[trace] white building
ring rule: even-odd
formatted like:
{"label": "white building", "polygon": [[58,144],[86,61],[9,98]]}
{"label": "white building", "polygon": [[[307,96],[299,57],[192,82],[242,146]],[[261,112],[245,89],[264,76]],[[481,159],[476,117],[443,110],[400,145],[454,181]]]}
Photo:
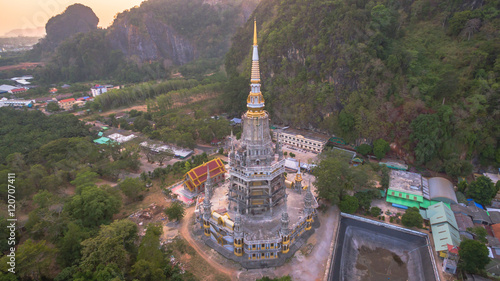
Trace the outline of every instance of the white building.
{"label": "white building", "polygon": [[5,92],[12,93],[12,90],[16,89],[17,87],[9,85],[8,85],[2,84],[4,85],[0,85],[0,92]]}
{"label": "white building", "polygon": [[95,86],[91,88],[91,92],[93,97],[96,97],[108,91],[108,90],[113,88],[113,85],[95,85]]}
{"label": "white building", "polygon": [[312,132],[300,130],[290,129],[284,129],[276,131],[278,141],[285,145],[290,145],[302,149],[318,153],[322,152],[329,138],[328,136],[319,134]]}
{"label": "white building", "polygon": [[34,102],[33,100],[22,100],[8,99],[4,97],[5,98],[0,99],[0,107],[9,107],[7,106],[14,107],[32,107],[32,106]]}

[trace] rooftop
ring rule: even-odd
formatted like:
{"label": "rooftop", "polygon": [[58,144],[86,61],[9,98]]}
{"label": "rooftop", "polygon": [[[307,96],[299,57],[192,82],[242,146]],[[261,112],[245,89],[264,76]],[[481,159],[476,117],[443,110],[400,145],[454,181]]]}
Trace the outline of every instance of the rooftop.
{"label": "rooftop", "polygon": [[398,170],[391,170],[390,174],[390,178],[389,189],[400,191],[412,194],[420,195],[429,200],[429,192],[428,181],[419,174],[415,173]]}
{"label": "rooftop", "polygon": [[490,211],[488,212],[491,220],[493,224],[499,224],[500,222],[500,212],[494,211]]}
{"label": "rooftop", "polygon": [[326,144],[327,140],[328,142],[329,136],[322,134],[305,130],[301,130],[288,128],[286,129],[284,129],[280,132],[297,136],[302,136],[305,138],[306,138],[317,141],[325,142]]}
{"label": "rooftop", "polygon": [[63,103],[72,102],[76,101],[75,98],[72,98],[68,99],[61,100],[58,102]]}
{"label": "rooftop", "polygon": [[475,202],[469,202],[467,207],[470,211],[473,219],[473,221],[479,221],[491,224],[491,220],[488,214],[485,210],[478,207],[473,203]]}
{"label": "rooftop", "polygon": [[500,180],[500,171],[499,174],[488,173],[484,173],[484,177],[485,176],[491,179],[494,184]]}
{"label": "rooftop", "polygon": [[474,227],[473,221],[472,220],[469,216],[462,213],[455,213],[455,219],[457,223],[458,229],[460,231],[465,231],[470,227]]}
{"label": "rooftop", "polygon": [[18,88],[10,90],[13,92],[11,93],[22,92],[23,92],[27,90],[26,88]]}

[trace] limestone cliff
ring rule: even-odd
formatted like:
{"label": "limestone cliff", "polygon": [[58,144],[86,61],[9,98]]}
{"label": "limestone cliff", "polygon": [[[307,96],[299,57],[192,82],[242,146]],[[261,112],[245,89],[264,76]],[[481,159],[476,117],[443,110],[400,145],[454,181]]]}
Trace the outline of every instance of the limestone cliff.
{"label": "limestone cliff", "polygon": [[205,58],[222,57],[230,47],[230,41],[237,28],[244,24],[258,3],[258,0],[245,1],[237,0],[220,0],[216,1],[198,0],[151,0],[142,3],[140,7],[134,8],[119,14],[108,30],[108,38],[112,47],[121,50],[127,57],[140,61],[163,60],[175,65],[183,65],[197,58]]}
{"label": "limestone cliff", "polygon": [[159,20],[155,19],[150,15],[144,13],[143,20],[145,31],[139,27],[132,24],[127,18],[123,18],[116,22],[108,34],[108,38],[113,48],[121,50],[127,57],[137,58],[141,61],[146,61],[164,59],[169,60],[176,65],[181,65],[193,60],[196,56],[194,44],[179,34],[176,30]]}

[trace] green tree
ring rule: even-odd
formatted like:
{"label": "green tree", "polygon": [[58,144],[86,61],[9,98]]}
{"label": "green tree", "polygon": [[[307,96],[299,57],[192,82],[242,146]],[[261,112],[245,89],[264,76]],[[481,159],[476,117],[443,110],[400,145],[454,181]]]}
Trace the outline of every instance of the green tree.
{"label": "green tree", "polygon": [[459,182],[457,186],[459,192],[465,193],[468,187],[468,185],[467,181],[463,180],[464,181]]}
{"label": "green tree", "polygon": [[116,221],[108,225],[102,226],[97,236],[82,241],[82,256],[80,264],[80,268],[83,272],[94,271],[100,266],[116,266],[123,274],[129,263],[131,256],[136,250],[135,242],[137,238],[137,227],[135,223],[127,219]]}
{"label": "green tree", "polygon": [[[17,248],[16,255],[16,275],[27,280],[39,280],[43,278],[51,278],[50,265],[55,254],[55,249],[48,246],[44,240],[38,242],[28,239]],[[0,259],[1,263],[2,271],[7,272],[9,258],[8,256],[4,256]]]}
{"label": "green tree", "polygon": [[458,191],[456,192],[457,202],[460,203],[467,204],[467,201],[465,196],[462,192]]}
{"label": "green tree", "polygon": [[340,202],[339,205],[340,210],[343,212],[350,214],[354,213],[359,207],[359,203],[357,198],[353,196],[347,195],[345,195]]}
{"label": "green tree", "polygon": [[471,163],[469,161],[456,159],[452,159],[445,161],[444,165],[445,165],[445,173],[454,178],[461,177],[465,177],[471,174],[472,172],[473,167]]}
{"label": "green tree", "polygon": [[424,164],[431,160],[436,154],[440,147],[441,143],[441,138],[442,134],[441,125],[438,114],[421,114],[416,118],[412,121],[411,126],[412,132],[410,136],[413,141],[416,142],[415,153],[416,159],[418,164]]}
{"label": "green tree", "polygon": [[387,189],[388,189],[390,181],[390,174],[389,176],[390,170],[386,165],[382,165],[381,170],[381,180],[380,185],[381,183],[382,188]]}
{"label": "green tree", "polygon": [[131,275],[138,279],[147,281],[164,280],[166,279],[163,268],[165,262],[164,258],[164,254],[161,247],[159,239],[162,233],[162,228],[161,224],[149,224],[145,235],[142,239],[139,248],[136,262],[132,268]]}
{"label": "green tree", "polygon": [[379,160],[385,157],[386,154],[390,149],[389,143],[383,139],[378,139],[374,141],[373,153]]}
{"label": "green tree", "polygon": [[50,112],[56,112],[61,110],[61,109],[58,104],[57,102],[49,102],[46,107],[46,110]]}
{"label": "green tree", "polygon": [[368,154],[372,152],[372,146],[371,146],[368,144],[362,144],[356,148],[356,151],[361,154],[365,156]]}
{"label": "green tree", "polygon": [[[0,252],[4,253],[5,252],[10,249],[9,241],[10,233],[10,229],[6,227],[10,224],[9,223],[6,218],[2,217],[0,217]],[[15,239],[17,245],[19,242],[19,237],[20,237],[16,229],[16,236],[15,234],[16,240]]]}
{"label": "green tree", "polygon": [[68,229],[65,233],[63,237],[59,240],[58,252],[58,256],[57,258],[59,263],[62,267],[66,267],[74,265],[78,265],[81,257],[81,248],[82,250],[81,242],[89,237],[89,233],[85,229],[76,224],[71,221],[68,225]]}
{"label": "green tree", "polygon": [[355,193],[355,195],[354,196],[358,199],[359,205],[362,209],[366,211],[370,210],[372,200],[375,198],[375,193],[379,191],[375,190],[371,190],[369,191],[363,191]]}
{"label": "green tree", "polygon": [[316,177],[315,185],[317,189],[319,197],[324,198],[335,204],[339,203],[345,194],[346,191],[355,191],[365,189],[371,187],[370,178],[366,172],[367,167],[360,167],[352,168],[349,166],[348,159],[342,158],[342,156],[327,152],[313,173]]}
{"label": "green tree", "polygon": [[130,273],[135,279],[133,280],[156,281],[160,281],[167,280],[165,275],[164,273],[164,269],[156,266],[151,262],[144,260],[138,260],[132,267],[132,269]]}
{"label": "green tree", "polygon": [[466,22],[470,19],[471,13],[470,9],[465,11],[457,12],[453,15],[449,21],[448,29],[448,33],[451,35],[456,36],[462,31],[465,26]]}
{"label": "green tree", "polygon": [[416,207],[411,207],[406,210],[406,211],[403,215],[401,220],[403,225],[407,227],[418,227],[418,228],[422,227],[423,219],[419,211]]}
{"label": "green tree", "polygon": [[473,274],[482,272],[490,261],[489,255],[489,251],[484,243],[474,240],[466,239],[460,243],[459,250],[459,254],[460,258],[458,266],[461,269],[469,273]]}
{"label": "green tree", "polygon": [[97,181],[99,176],[97,173],[90,171],[86,170],[78,173],[73,181],[70,183],[78,188],[82,188],[82,187],[94,185],[96,181]]}
{"label": "green tree", "polygon": [[339,122],[342,132],[346,134],[353,130],[355,125],[355,120],[353,115],[343,110],[343,111],[340,112],[339,117]]}
{"label": "green tree", "polygon": [[133,123],[134,129],[140,132],[143,132],[146,127],[150,126],[149,122],[142,116],[140,116],[136,118]]}
{"label": "green tree", "polygon": [[476,201],[476,202],[486,206],[490,204],[493,197],[497,194],[498,190],[497,188],[489,178],[484,176],[479,176],[475,181],[471,182],[468,188],[467,193],[468,196]]}
{"label": "green tree", "polygon": [[153,159],[156,161],[158,161],[160,166],[163,166],[163,163],[166,161],[170,160],[174,155],[173,151],[169,149],[167,150],[158,152],[153,154]]}
{"label": "green tree", "polygon": [[43,178],[47,176],[48,174],[44,166],[43,166],[39,164],[36,164],[30,167],[29,178],[31,182],[31,183],[37,190],[41,188],[42,188],[41,183]]}
{"label": "green tree", "polygon": [[77,220],[85,227],[94,227],[111,222],[113,214],[117,213],[121,204],[120,199],[109,191],[97,186],[87,186],[82,189],[81,194],[74,195],[64,207],[65,211],[73,218]]}
{"label": "green tree", "polygon": [[478,226],[480,227],[471,227],[467,228],[467,231],[473,234],[475,239],[483,243],[488,243],[487,236],[488,234],[485,228]]}
{"label": "green tree", "polygon": [[145,188],[145,185],[143,181],[139,178],[125,178],[119,185],[120,190],[132,201],[135,202],[135,201],[139,201],[142,197],[141,195]]}
{"label": "green tree", "polygon": [[380,215],[381,211],[382,210],[378,207],[374,206],[375,207],[371,207],[370,212],[371,216],[376,217],[378,217]]}
{"label": "green tree", "polygon": [[170,221],[176,220],[177,221],[181,220],[184,216],[184,208],[181,203],[177,202],[175,202],[172,204],[164,210],[165,213]]}

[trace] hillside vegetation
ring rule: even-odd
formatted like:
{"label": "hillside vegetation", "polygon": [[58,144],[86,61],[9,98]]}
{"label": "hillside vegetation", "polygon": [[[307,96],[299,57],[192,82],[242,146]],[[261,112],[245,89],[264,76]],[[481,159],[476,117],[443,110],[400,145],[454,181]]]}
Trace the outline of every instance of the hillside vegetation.
{"label": "hillside vegetation", "polygon": [[[53,18],[47,24],[48,35],[30,56],[39,56],[49,62],[35,74],[42,83],[71,82],[105,79],[123,82],[137,82],[168,78],[172,70],[178,70],[185,76],[199,78],[206,74],[216,72],[223,62],[222,58],[230,47],[230,41],[237,28],[244,23],[257,4],[257,0],[247,1],[221,1],[216,4],[210,5],[201,0],[149,0],[142,3],[140,7],[135,7],[118,14],[112,25],[107,29],[100,29],[79,33],[70,37],[58,44],[58,48],[50,54],[40,52],[40,48],[53,41],[49,30],[63,29],[61,18],[67,18],[70,8],[64,13]],[[187,66],[178,69],[182,64]]]}
{"label": "hillside vegetation", "polygon": [[[348,0],[344,1],[306,0],[282,1],[270,0],[261,2],[254,13],[258,23],[260,62],[266,106],[275,122],[305,128],[318,128],[340,136],[351,142],[360,138],[371,140],[382,138],[395,143],[407,159],[441,171],[445,163],[459,159],[480,159],[482,164],[500,163],[500,92],[499,88],[500,62],[500,0],[478,1],[380,1]],[[250,71],[250,53],[252,25],[249,21],[235,36],[232,47],[226,58],[226,69],[231,78],[226,90],[227,109],[235,113],[243,111],[242,101],[247,94]]]}

